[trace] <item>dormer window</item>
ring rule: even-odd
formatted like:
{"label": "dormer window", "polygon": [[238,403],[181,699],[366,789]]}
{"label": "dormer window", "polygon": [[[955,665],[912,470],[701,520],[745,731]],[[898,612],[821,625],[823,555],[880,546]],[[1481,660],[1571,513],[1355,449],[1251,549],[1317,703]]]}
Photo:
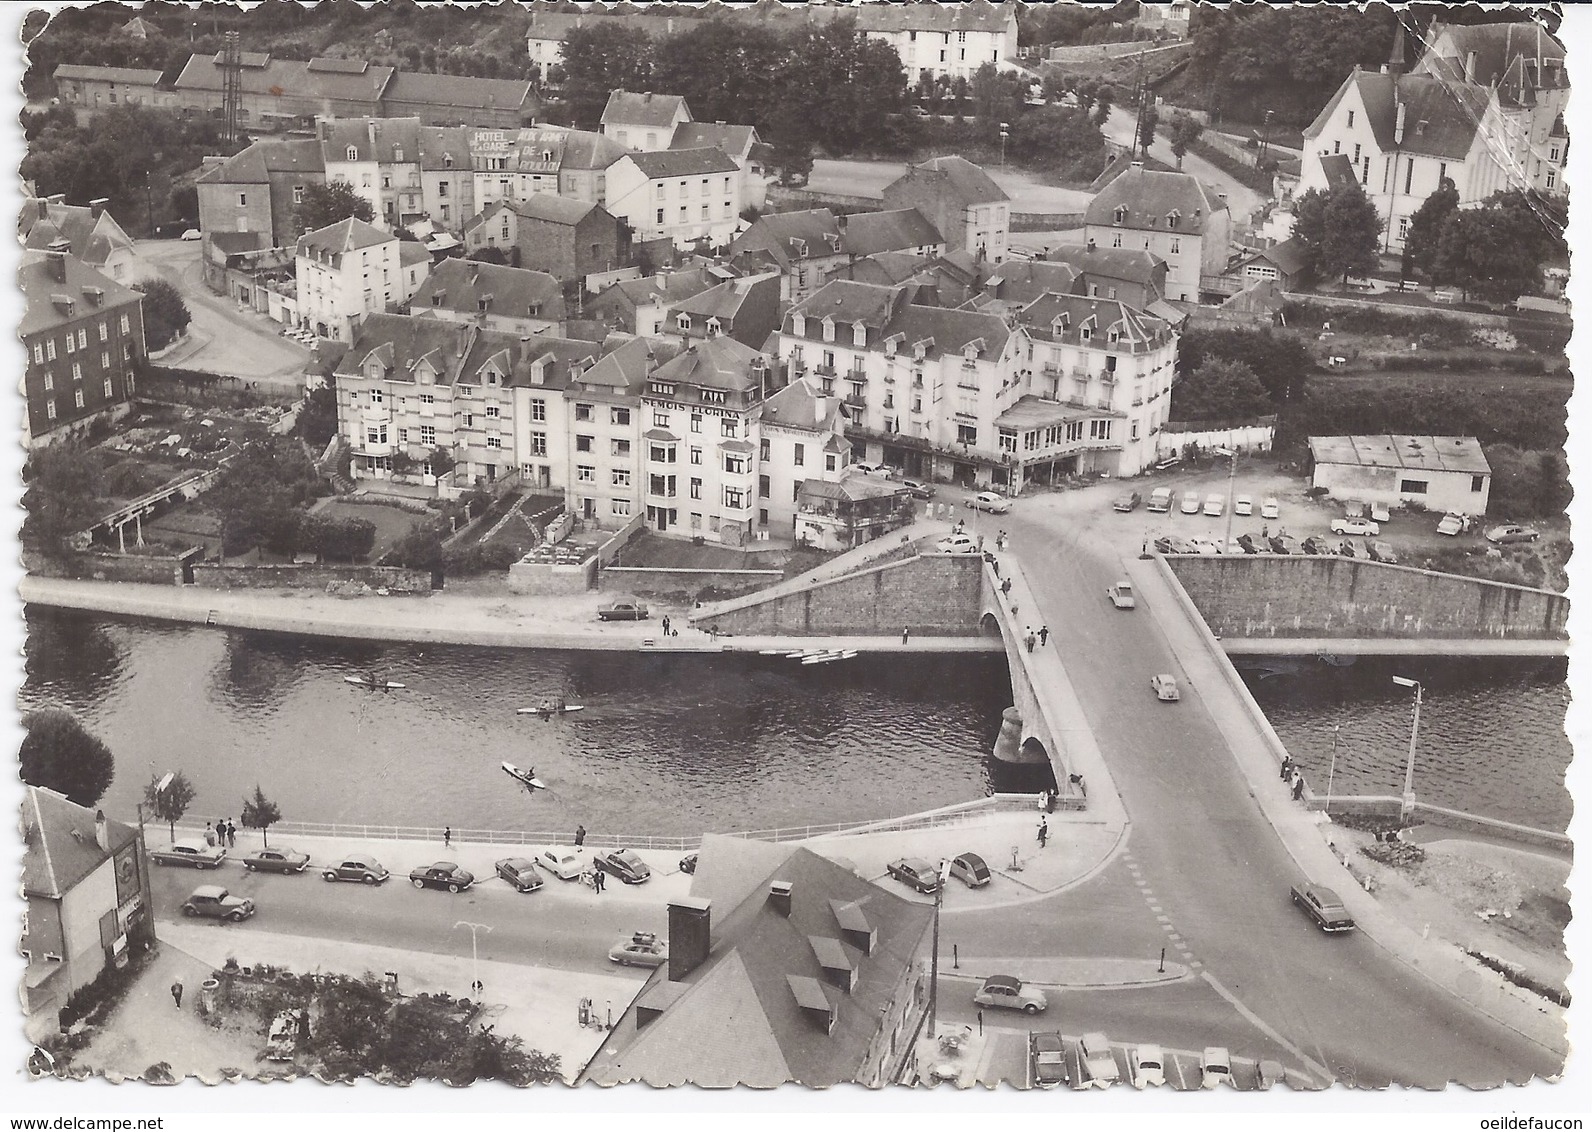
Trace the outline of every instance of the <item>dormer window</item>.
{"label": "dormer window", "polygon": [[894,334],[884,339],[883,344],[884,353],[888,357],[895,357],[900,345],[904,339],[902,335],[898,334]]}
{"label": "dormer window", "polygon": [[1416,125],[1416,135],[1419,136],[1424,135],[1428,122],[1425,120],[1419,120]]}
{"label": "dormer window", "polygon": [[1114,328],[1108,331],[1108,343],[1115,346],[1119,341],[1120,337],[1120,332]]}
{"label": "dormer window", "polygon": [[445,294],[441,292],[437,292],[432,295],[432,305],[434,309],[441,308],[445,298]]}
{"label": "dormer window", "polygon": [[1092,339],[1093,333],[1093,329],[1090,325],[1085,325],[1080,328],[1080,342],[1088,342]]}
{"label": "dormer window", "polygon": [[445,169],[452,169],[454,163],[453,154],[443,154],[443,164]]}
{"label": "dormer window", "polygon": [[1166,216],[1167,226],[1169,230],[1176,230],[1179,226],[1181,215],[1178,210],[1173,210]]}
{"label": "dormer window", "polygon": [[1114,211],[1113,216],[1113,223],[1119,225],[1124,224],[1127,216],[1127,207],[1119,205]]}
{"label": "dormer window", "polygon": [[805,337],[807,332],[805,315],[795,313],[792,317],[792,333],[797,336]]}
{"label": "dormer window", "polygon": [[394,155],[393,160],[396,162],[404,162],[404,155],[402,147],[394,147]]}
{"label": "dormer window", "polygon": [[485,313],[489,310],[490,300],[488,296],[482,296],[477,299],[477,309],[479,313]]}
{"label": "dormer window", "polygon": [[346,159],[351,162],[358,160],[358,153],[357,148],[353,146],[348,146],[346,152]]}
{"label": "dormer window", "polygon": [[853,345],[857,347],[865,347],[867,343],[867,331],[866,327],[862,322],[853,324]]}
{"label": "dormer window", "polygon": [[691,327],[691,320],[689,314],[683,312],[677,315],[677,326],[680,331],[685,332],[689,331]]}
{"label": "dormer window", "polygon": [[710,337],[715,337],[721,333],[721,324],[719,318],[714,317],[707,319],[706,328],[707,332]]}
{"label": "dormer window", "polygon": [[825,317],[822,322],[822,339],[826,342],[835,342],[835,323],[833,319],[829,317]]}

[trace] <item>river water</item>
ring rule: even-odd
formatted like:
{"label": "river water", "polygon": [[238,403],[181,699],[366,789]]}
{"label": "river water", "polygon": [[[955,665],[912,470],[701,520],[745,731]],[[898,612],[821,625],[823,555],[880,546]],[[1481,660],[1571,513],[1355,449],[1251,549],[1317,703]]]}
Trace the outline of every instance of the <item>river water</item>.
{"label": "river water", "polygon": [[[197,627],[29,608],[23,709],[57,705],[73,712],[116,753],[118,774],[103,802],[112,813],[129,815],[152,775],[181,769],[197,789],[190,817],[236,817],[257,782],[288,820],[506,830],[564,830],[578,823],[614,834],[682,835],[886,817],[971,800],[990,788],[986,762],[1011,692],[1004,657],[928,656],[805,667],[785,658],[562,652],[347,642]],[[1302,660],[1290,674],[1245,679],[1317,790],[1326,788],[1334,723],[1340,725],[1334,792],[1399,794],[1408,746],[1412,696],[1390,682],[1394,671],[1425,682],[1415,789],[1427,801],[1532,825],[1563,829],[1571,811],[1563,780],[1571,749],[1562,729],[1568,698],[1564,661],[1362,661],[1342,669]],[[498,767],[503,760],[534,768],[553,789],[529,799]],[[548,723],[513,711],[557,695],[585,710]],[[403,692],[375,696],[343,681],[374,670],[409,687]]]}

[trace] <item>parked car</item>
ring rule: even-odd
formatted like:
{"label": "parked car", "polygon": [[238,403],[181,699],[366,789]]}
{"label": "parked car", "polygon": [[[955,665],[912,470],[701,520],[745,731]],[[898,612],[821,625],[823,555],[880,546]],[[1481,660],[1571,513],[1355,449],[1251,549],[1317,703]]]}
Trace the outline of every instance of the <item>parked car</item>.
{"label": "parked car", "polygon": [[1263,551],[1263,547],[1257,536],[1245,533],[1238,536],[1236,541],[1245,554],[1257,554]]}
{"label": "parked car", "polygon": [[1233,509],[1235,515],[1242,516],[1251,516],[1253,513],[1253,502],[1251,497],[1246,494],[1241,494],[1235,497]]}
{"label": "parked car", "polygon": [[1489,542],[1502,545],[1537,541],[1540,537],[1540,531],[1529,527],[1517,525],[1503,525],[1488,529],[1485,533],[1485,537]]}
{"label": "parked car", "polygon": [[1067,1082],[1064,1045],[1060,1033],[1052,1031],[1029,1033],[1029,1046],[1030,1077],[1033,1086],[1043,1088],[1051,1087]]}
{"label": "parked car", "polygon": [[243,857],[242,862],[245,869],[249,871],[267,871],[285,873],[301,873],[305,871],[310,859],[308,854],[284,848],[271,848],[267,847]]}
{"label": "parked car", "polygon": [[1219,493],[1209,493],[1204,500],[1203,513],[1210,517],[1221,517],[1225,512],[1225,497]]}
{"label": "parked car", "polygon": [[1353,519],[1364,518],[1366,511],[1366,505],[1358,501],[1346,501],[1343,505],[1345,518]]}
{"label": "parked car", "polygon": [[1397,558],[1396,553],[1386,541],[1376,541],[1369,544],[1368,553],[1370,559],[1377,562],[1391,564],[1396,564]]}
{"label": "parked car", "polygon": [[1190,490],[1184,492],[1180,499],[1179,507],[1180,513],[1187,515],[1199,514],[1202,506],[1201,497],[1197,491]]}
{"label": "parked car", "polygon": [[601,606],[598,611],[598,616],[601,621],[644,620],[649,618],[648,607],[644,604],[632,601],[617,601]]}
{"label": "parked car", "polygon": [[849,466],[850,469],[866,474],[872,475],[877,474],[885,470],[884,465],[867,461],[854,461]]}
{"label": "parked car", "polygon": [[1275,497],[1268,497],[1262,502],[1261,513],[1262,519],[1276,519],[1280,518],[1280,505],[1278,501]]}
{"label": "parked car", "polygon": [[969,888],[981,887],[990,883],[992,875],[986,863],[980,855],[969,852],[960,854],[952,859],[949,871],[951,876],[961,881]]}
{"label": "parked car", "polygon": [[696,870],[698,862],[698,853],[691,853],[681,858],[677,867],[681,873],[688,875],[693,875]]}
{"label": "parked car", "polygon": [[219,868],[226,858],[225,849],[207,844],[203,838],[186,838],[176,840],[169,847],[151,852],[150,857],[157,865],[182,866],[204,869]]}
{"label": "parked car", "polygon": [[1044,1011],[1049,1004],[1042,991],[1025,986],[1019,978],[1007,975],[993,975],[986,978],[974,996],[975,1005],[1019,1010],[1031,1015]]}
{"label": "parked car", "polygon": [[667,940],[660,938],[653,932],[634,932],[630,937],[614,945],[608,953],[609,960],[624,966],[658,967],[668,961]]}
{"label": "parked car", "polygon": [[233,896],[222,886],[207,885],[198,887],[182,906],[182,914],[187,917],[203,916],[239,923],[255,914],[256,909],[252,900]]}
{"label": "parked car", "polygon": [[1339,535],[1376,536],[1381,532],[1378,524],[1368,519],[1360,518],[1341,518],[1332,520],[1330,527],[1332,532]]}
{"label": "parked car", "polygon": [[1303,552],[1307,555],[1327,555],[1335,553],[1335,548],[1322,536],[1311,536],[1304,541]]}
{"label": "parked car", "polygon": [[1135,599],[1131,583],[1126,580],[1121,580],[1107,589],[1108,598],[1116,609],[1135,609]]}
{"label": "parked car", "polygon": [[353,881],[368,884],[379,884],[385,882],[390,876],[388,870],[372,857],[360,855],[343,857],[338,863],[323,869],[322,876],[327,881]]}
{"label": "parked car", "polygon": [[202,239],[202,232],[198,229],[191,228],[184,231],[180,237],[181,241],[197,241]]}
{"label": "parked car", "polygon": [[1467,529],[1468,524],[1466,518],[1456,513],[1447,513],[1440,521],[1437,528],[1437,533],[1452,537],[1459,535]]}
{"label": "parked car", "polygon": [[1283,535],[1271,535],[1267,541],[1271,552],[1280,555],[1296,554],[1300,552],[1300,546],[1297,540],[1291,536]]}
{"label": "parked car", "polygon": [[1172,500],[1172,489],[1165,487],[1157,487],[1151,493],[1147,506],[1147,510],[1152,513],[1166,513],[1170,511]]}
{"label": "parked car", "polygon": [[622,848],[597,855],[594,862],[597,868],[615,877],[626,885],[639,885],[651,879],[651,869],[633,850]]}
{"label": "parked car", "polygon": [[546,848],[534,858],[536,865],[562,880],[571,880],[578,879],[586,867],[582,857],[575,849],[555,846]]}
{"label": "parked car", "polygon": [[1175,702],[1180,700],[1180,692],[1176,678],[1169,674],[1161,674],[1152,677],[1150,684],[1158,700],[1165,702]]}
{"label": "parked car", "polygon": [[1112,506],[1114,511],[1124,513],[1135,511],[1142,502],[1142,496],[1137,491],[1130,491],[1117,496],[1113,501]]}
{"label": "parked car", "polygon": [[901,858],[890,862],[887,866],[887,873],[893,878],[921,893],[933,893],[940,889],[940,878],[938,870],[932,863],[920,858]]}
{"label": "parked car", "polygon": [[454,893],[463,891],[474,885],[474,875],[453,862],[441,861],[429,865],[416,868],[409,875],[412,884],[417,888],[439,888]]}
{"label": "parked car", "polygon": [[932,499],[935,493],[935,486],[913,479],[903,479],[902,485],[910,495],[917,499],[926,500]]}
{"label": "parked car", "polygon": [[496,874],[521,893],[534,891],[542,887],[545,881],[530,859],[521,857],[511,857],[496,861],[494,867]]}
{"label": "parked car", "polygon": [[1280,1062],[1269,1059],[1263,1059],[1258,1062],[1256,1075],[1257,1079],[1256,1086],[1259,1091],[1267,1091],[1276,1084],[1286,1082],[1286,1073],[1284,1067]]}
{"label": "parked car", "polygon": [[1390,522],[1391,518],[1390,509],[1386,503],[1374,502],[1369,505],[1369,517],[1378,524]]}
{"label": "parked car", "polygon": [[1218,555],[1222,552],[1220,544],[1216,540],[1201,536],[1194,536],[1187,540],[1189,551],[1196,554],[1205,555]]}
{"label": "parked car", "polygon": [[1200,1066],[1201,1070],[1201,1089],[1212,1089],[1224,1084],[1232,1085],[1231,1059],[1227,1049],[1223,1047],[1206,1047],[1202,1053]]}
{"label": "parked car", "polygon": [[1141,1044],[1129,1049],[1128,1056],[1130,1075],[1130,1082],[1136,1089],[1165,1085],[1164,1066],[1164,1057],[1160,1046],[1155,1044]]}
{"label": "parked car", "polygon": [[1304,909],[1323,931],[1334,933],[1352,931],[1356,925],[1336,892],[1328,887],[1307,882],[1292,886],[1291,897],[1294,904]]}
{"label": "parked car", "polygon": [[976,553],[978,549],[977,541],[970,535],[964,534],[953,534],[939,540],[936,544],[936,549],[942,553]]}
{"label": "parked car", "polygon": [[1352,539],[1344,539],[1337,545],[1337,555],[1349,558],[1366,557],[1364,549]]}
{"label": "parked car", "polygon": [[996,493],[985,491],[977,494],[967,501],[965,505],[975,510],[998,514],[1010,513],[1012,506],[1012,501]]}
{"label": "parked car", "polygon": [[1108,1088],[1120,1081],[1120,1071],[1110,1046],[1104,1034],[1099,1032],[1084,1034],[1079,1043],[1079,1056],[1083,1071],[1082,1087]]}

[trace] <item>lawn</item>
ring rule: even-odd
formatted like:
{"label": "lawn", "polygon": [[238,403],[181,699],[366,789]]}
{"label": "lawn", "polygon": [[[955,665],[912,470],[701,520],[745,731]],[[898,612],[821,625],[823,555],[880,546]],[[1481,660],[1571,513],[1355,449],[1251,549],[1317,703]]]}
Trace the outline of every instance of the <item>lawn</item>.
{"label": "lawn", "polygon": [[339,519],[363,519],[376,525],[375,541],[367,561],[376,562],[400,539],[407,535],[414,524],[425,521],[423,516],[395,506],[370,503],[355,503],[338,497],[330,497],[320,501],[310,510],[313,514]]}
{"label": "lawn", "polygon": [[629,542],[613,565],[620,566],[665,569],[781,570],[787,578],[807,571],[832,557],[829,553],[802,548],[773,548],[750,551],[708,543],[696,546],[687,540],[667,538],[644,532]]}

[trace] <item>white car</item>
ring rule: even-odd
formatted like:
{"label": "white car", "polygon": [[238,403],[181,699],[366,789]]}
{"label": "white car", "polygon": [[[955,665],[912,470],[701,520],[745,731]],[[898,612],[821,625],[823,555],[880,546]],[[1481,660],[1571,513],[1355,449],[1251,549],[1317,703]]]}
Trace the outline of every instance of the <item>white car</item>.
{"label": "white car", "polygon": [[1189,515],[1195,515],[1200,513],[1202,505],[1201,499],[1198,492],[1190,490],[1183,493],[1180,500],[1179,509],[1182,514]]}
{"label": "white car", "polygon": [[1332,521],[1330,527],[1332,533],[1340,535],[1367,536],[1377,536],[1380,532],[1380,525],[1366,518],[1340,518]]}
{"label": "white car", "polygon": [[586,862],[577,849],[556,846],[544,849],[533,858],[538,866],[562,880],[571,880],[578,879],[584,871]]}
{"label": "white car", "polygon": [[1278,501],[1275,497],[1268,497],[1263,501],[1261,509],[1261,517],[1265,519],[1276,519],[1280,518],[1280,505]]}
{"label": "white car", "polygon": [[1200,1088],[1205,1089],[1214,1089],[1224,1084],[1232,1086],[1231,1059],[1227,1049],[1223,1047],[1205,1047],[1201,1057],[1201,1077]]}
{"label": "white car", "polygon": [[1369,515],[1372,520],[1379,523],[1386,523],[1390,521],[1390,511],[1387,505],[1381,502],[1372,502],[1369,507]]}
{"label": "white car", "polygon": [[1160,1046],[1155,1044],[1141,1044],[1130,1049],[1128,1053],[1131,1085],[1138,1089],[1154,1086],[1163,1086],[1165,1083],[1163,1054]]}
{"label": "white car", "polygon": [[1253,514],[1253,500],[1247,495],[1237,495],[1234,501],[1234,514],[1240,516],[1249,516]]}
{"label": "white car", "polygon": [[1212,517],[1219,517],[1225,513],[1225,498],[1219,493],[1211,493],[1206,496],[1203,509],[1204,515]]}
{"label": "white car", "polygon": [[1221,544],[1214,539],[1195,536],[1187,540],[1190,550],[1194,553],[1205,555],[1218,555],[1223,552]]}
{"label": "white car", "polygon": [[1437,528],[1437,533],[1451,537],[1457,536],[1466,530],[1467,522],[1463,516],[1453,513],[1449,513],[1444,515]]}
{"label": "white car", "polygon": [[976,510],[998,514],[1004,514],[1010,512],[1012,504],[1010,500],[996,493],[987,491],[979,493],[966,502],[966,506]]}
{"label": "white car", "polygon": [[976,553],[978,544],[974,538],[966,534],[954,534],[939,540],[936,544],[936,549],[942,553]]}
{"label": "white car", "polygon": [[1123,579],[1107,589],[1108,598],[1116,609],[1135,609],[1135,599],[1131,583]]}
{"label": "white car", "polygon": [[1151,678],[1150,684],[1158,700],[1165,702],[1175,702],[1180,700],[1180,692],[1176,678],[1169,674],[1161,674]]}
{"label": "white car", "polygon": [[1094,1032],[1083,1035],[1079,1044],[1079,1056],[1084,1072],[1083,1087],[1108,1088],[1120,1080],[1120,1072],[1109,1043],[1103,1033]]}
{"label": "white car", "polygon": [[197,241],[201,239],[202,235],[200,229],[186,229],[180,237],[180,241]]}
{"label": "white car", "polygon": [[865,474],[874,475],[880,474],[884,469],[884,465],[863,461],[855,461],[850,466],[851,469]]}

